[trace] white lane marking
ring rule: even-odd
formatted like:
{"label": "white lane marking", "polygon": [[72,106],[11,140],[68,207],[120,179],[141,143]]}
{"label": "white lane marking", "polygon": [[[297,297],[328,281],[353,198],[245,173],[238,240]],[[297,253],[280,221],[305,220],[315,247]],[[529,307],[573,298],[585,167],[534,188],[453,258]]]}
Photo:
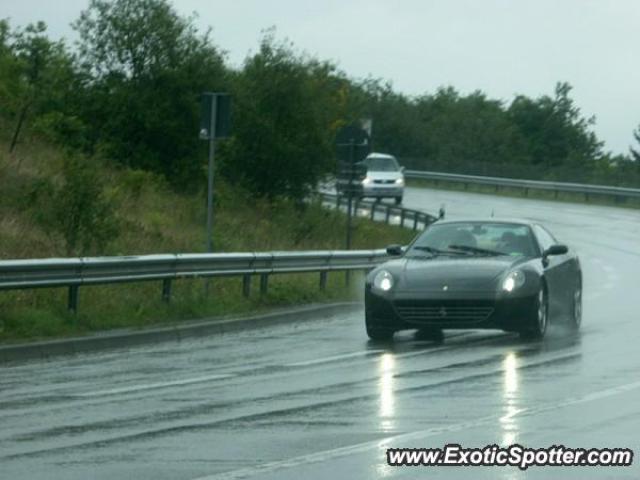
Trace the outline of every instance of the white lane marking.
{"label": "white lane marking", "polygon": [[117,388],[83,393],[74,394],[72,396],[86,398],[125,393],[129,393],[147,390],[156,389],[174,386],[178,386],[204,382],[234,377],[234,374],[215,374],[213,375],[185,379],[166,382],[162,382],[150,384],[136,385],[128,387]]}
{"label": "white lane marking", "polygon": [[[420,440],[445,433],[455,432],[481,426],[498,421],[502,415],[491,415],[471,421],[446,426],[427,429],[389,437],[383,439],[317,452],[280,461],[276,461],[254,466],[207,476],[199,477],[193,480],[233,480],[271,473],[284,469],[316,463],[373,450],[380,450],[382,459],[387,448]],[[532,408],[523,408],[513,413],[513,417],[534,415],[573,405],[585,403],[625,393],[640,388],[640,381],[589,393],[581,397],[570,398],[561,402]]]}
{"label": "white lane marking", "polygon": [[371,350],[361,351],[338,355],[316,359],[286,364],[283,366],[290,367],[295,367],[308,366],[331,362],[339,360],[344,359],[363,356],[370,356],[383,353],[387,350],[379,349],[373,349]]}

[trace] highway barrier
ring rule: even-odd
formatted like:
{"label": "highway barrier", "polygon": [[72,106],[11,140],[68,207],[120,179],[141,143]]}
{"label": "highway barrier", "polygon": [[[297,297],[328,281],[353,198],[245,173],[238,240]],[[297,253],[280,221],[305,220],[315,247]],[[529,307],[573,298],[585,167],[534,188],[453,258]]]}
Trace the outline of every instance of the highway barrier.
{"label": "highway barrier", "polygon": [[[411,227],[414,231],[420,229],[424,229],[439,218],[422,211],[406,208],[402,206],[368,200],[353,198],[353,205],[354,211],[357,212],[364,208],[368,210],[368,215],[371,220],[382,220],[389,225],[392,218],[396,217],[400,226],[405,227]],[[336,208],[347,207],[348,201],[347,197],[325,192],[318,193],[326,204],[334,204]],[[377,218],[375,214],[380,214],[383,218]]]}
{"label": "highway barrier", "polygon": [[[227,276],[242,276],[243,295],[250,296],[252,278],[258,275],[261,295],[267,292],[269,276],[273,274],[296,273],[319,273],[319,288],[325,290],[329,271],[369,271],[387,258],[386,250],[339,250],[335,251],[296,251],[196,254],[167,254],[134,256],[0,260],[0,290],[64,287],[68,288],[68,309],[73,312],[77,311],[80,286],[147,281],[162,281],[162,300],[170,302],[172,283],[175,279],[189,278],[203,278]],[[354,202],[356,211],[365,207],[370,209],[369,217],[373,220],[383,220],[388,224],[393,216],[398,216],[400,226],[421,230],[438,219],[427,213],[398,206],[360,200]],[[329,202],[339,208],[346,204],[347,199],[333,194],[319,193],[324,202]]]}
{"label": "highway barrier", "polygon": [[334,271],[369,271],[387,258],[386,250],[355,250],[351,251],[306,251],[194,254],[166,254],[137,256],[33,259],[0,261],[0,290],[6,290],[60,287],[68,287],[68,309],[76,313],[78,306],[78,295],[80,286],[146,281],[162,281],[162,300],[170,301],[172,281],[183,278],[203,278],[227,276],[243,276],[243,294],[249,297],[252,276],[260,276],[260,293],[267,293],[269,275],[286,273],[315,272],[320,273],[319,288],[325,289],[328,273]]}
{"label": "highway barrier", "polygon": [[494,186],[497,192],[500,187],[523,188],[526,196],[530,190],[552,191],[557,198],[559,192],[584,194],[586,202],[593,195],[612,197],[618,202],[622,202],[629,198],[640,198],[640,189],[621,187],[561,182],[532,180],[459,174],[413,170],[406,170],[404,175],[408,178],[429,180],[436,182],[448,182],[461,183],[465,185],[481,185]]}

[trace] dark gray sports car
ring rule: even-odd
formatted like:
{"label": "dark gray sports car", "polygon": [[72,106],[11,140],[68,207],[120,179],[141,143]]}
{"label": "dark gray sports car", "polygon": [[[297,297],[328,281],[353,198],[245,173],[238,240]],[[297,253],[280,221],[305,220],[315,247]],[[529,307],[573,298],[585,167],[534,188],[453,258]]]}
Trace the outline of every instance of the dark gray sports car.
{"label": "dark gray sports car", "polygon": [[394,244],[386,249],[388,254],[397,257],[375,268],[367,277],[365,292],[366,332],[372,340],[389,340],[396,331],[415,328],[437,333],[444,329],[468,329],[487,328],[518,332],[525,338],[540,338],[544,336],[550,319],[564,321],[569,327],[577,330],[581,324],[582,306],[582,275],[578,257],[564,245],[560,244],[548,230],[537,223],[519,220],[499,220],[493,218],[486,220],[454,221],[440,221],[430,226],[406,248]]}

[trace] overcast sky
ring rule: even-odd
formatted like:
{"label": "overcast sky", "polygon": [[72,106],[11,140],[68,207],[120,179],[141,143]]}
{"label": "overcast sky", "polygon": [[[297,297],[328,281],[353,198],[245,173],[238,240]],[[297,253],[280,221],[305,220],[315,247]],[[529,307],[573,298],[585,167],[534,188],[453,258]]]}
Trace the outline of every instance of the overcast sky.
{"label": "overcast sky", "polygon": [[[173,4],[181,14],[198,13],[201,27],[212,26],[214,42],[228,53],[228,61],[238,66],[249,52],[256,49],[261,30],[275,25],[280,38],[288,38],[299,48],[324,59],[334,60],[349,76],[360,78],[370,75],[390,80],[396,89],[407,94],[434,92],[439,86],[451,85],[465,93],[480,89],[492,97],[509,101],[519,93],[534,97],[552,93],[556,81],[568,81],[574,88],[572,95],[585,115],[596,117],[595,131],[605,143],[605,149],[624,154],[633,143],[632,131],[640,124],[640,0],[294,0],[174,0]],[[14,26],[43,19],[48,25],[52,36],[74,39],[70,24],[88,4],[88,0],[0,0],[0,18],[9,17]]]}

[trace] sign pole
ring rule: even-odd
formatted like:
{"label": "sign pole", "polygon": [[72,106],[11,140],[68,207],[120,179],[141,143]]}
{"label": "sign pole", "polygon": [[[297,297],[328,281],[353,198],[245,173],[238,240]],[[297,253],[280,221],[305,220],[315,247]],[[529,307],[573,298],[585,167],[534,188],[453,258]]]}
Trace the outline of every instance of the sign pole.
{"label": "sign pole", "polygon": [[353,170],[354,168],[354,149],[355,145],[352,139],[349,146],[350,152],[350,167],[348,189],[348,205],[347,226],[346,247],[347,251],[351,249],[352,225],[352,208],[354,174]]}
{"label": "sign pole", "polygon": [[[216,128],[217,106],[217,95],[213,95],[212,98],[210,124],[209,147],[207,198],[206,240],[206,248],[208,253],[213,253],[213,191],[214,169],[215,148]],[[205,296],[209,297],[210,289],[210,278],[207,277],[205,284]]]}
{"label": "sign pole", "polygon": [[215,139],[211,138],[209,142],[209,152],[208,175],[207,209],[207,240],[206,244],[207,252],[211,253],[213,250],[212,227],[213,229],[213,190],[214,168],[215,146]]}
{"label": "sign pole", "polygon": [[[357,208],[358,202],[356,201],[354,205],[354,196],[360,196],[362,193],[359,183],[363,168],[366,165],[360,163],[366,156],[370,147],[369,138],[367,132],[355,124],[351,124],[344,127],[339,130],[336,135],[336,141],[338,165],[338,176],[336,186],[338,195],[346,193],[347,197],[346,249],[350,250],[352,246],[354,207]],[[346,270],[346,284],[349,285],[350,279],[350,271]],[[338,196],[338,207],[340,204]]]}
{"label": "sign pole", "polygon": [[206,244],[207,252],[211,253],[213,250],[212,232],[213,224],[213,188],[214,168],[215,144],[217,97],[213,96],[212,100],[211,117],[211,132],[209,138],[209,151],[208,174],[207,207],[207,221],[206,232],[207,240]]}
{"label": "sign pole", "polygon": [[[352,232],[352,207],[354,184],[354,169],[355,147],[355,143],[352,138],[349,143],[349,167],[348,195],[347,229],[346,242],[346,249],[351,250]],[[348,269],[345,273],[345,282],[348,287],[350,283],[350,272]]]}

